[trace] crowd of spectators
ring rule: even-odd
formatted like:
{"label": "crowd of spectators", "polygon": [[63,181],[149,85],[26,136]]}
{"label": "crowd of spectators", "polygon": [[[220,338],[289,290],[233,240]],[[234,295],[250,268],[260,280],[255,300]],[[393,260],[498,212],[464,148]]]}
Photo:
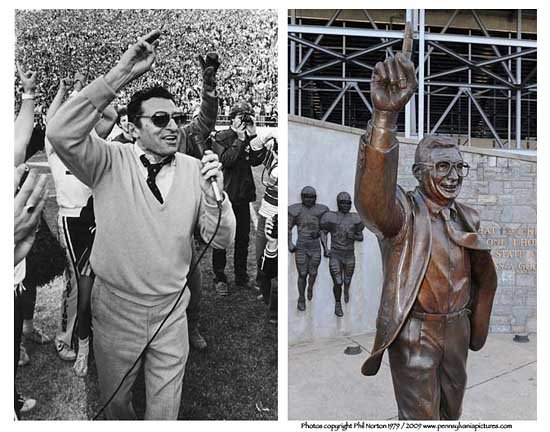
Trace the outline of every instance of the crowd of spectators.
{"label": "crowd of spectators", "polygon": [[134,10],[114,9],[104,10],[82,9],[78,10],[16,10],[16,58],[26,69],[38,72],[39,82],[36,98],[36,113],[45,113],[57,90],[60,79],[81,71],[89,82],[109,70],[124,51],[142,35],[156,28],[162,28],[158,57],[153,71],[125,88],[116,102],[124,106],[137,89],[156,84],[162,84],[171,91],[186,111],[192,111],[200,100],[201,72],[196,57],[212,51],[219,53],[222,64],[217,75],[220,106],[219,115],[227,115],[232,105],[244,96],[252,105],[258,115],[273,118],[277,108],[277,10]]}

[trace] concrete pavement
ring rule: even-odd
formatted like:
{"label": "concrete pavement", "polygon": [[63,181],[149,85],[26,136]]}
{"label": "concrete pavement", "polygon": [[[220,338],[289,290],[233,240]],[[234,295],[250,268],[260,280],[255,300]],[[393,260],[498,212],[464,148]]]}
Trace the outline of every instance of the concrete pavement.
{"label": "concrete pavement", "polygon": [[[312,343],[289,346],[288,362],[289,372],[288,414],[290,420],[392,420],[398,418],[387,357],[385,354],[379,373],[372,378],[360,375],[360,367],[372,346],[374,334],[361,335],[328,339]],[[537,375],[536,335],[530,335],[530,343],[515,343],[511,334],[490,334],[484,348],[478,352],[469,351],[468,370],[468,381],[463,410],[462,420],[537,420],[537,393],[536,389]],[[358,355],[345,355],[345,347],[360,345],[363,352]]]}

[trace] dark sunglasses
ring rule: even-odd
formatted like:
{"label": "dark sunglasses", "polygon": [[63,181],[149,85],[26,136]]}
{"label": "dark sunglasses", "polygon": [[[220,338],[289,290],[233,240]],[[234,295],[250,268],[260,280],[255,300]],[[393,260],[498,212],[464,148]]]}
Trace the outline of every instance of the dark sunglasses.
{"label": "dark sunglasses", "polygon": [[183,113],[177,112],[171,115],[166,112],[157,112],[150,116],[146,116],[142,115],[136,117],[150,118],[153,124],[157,127],[162,128],[166,127],[169,123],[172,118],[178,127],[179,127],[186,123],[187,115]]}

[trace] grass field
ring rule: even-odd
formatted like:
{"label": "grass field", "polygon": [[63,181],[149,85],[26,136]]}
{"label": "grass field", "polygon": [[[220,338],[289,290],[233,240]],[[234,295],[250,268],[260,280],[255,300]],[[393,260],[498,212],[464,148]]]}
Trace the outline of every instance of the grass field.
{"label": "grass field", "polygon": [[[203,294],[201,306],[201,332],[208,342],[208,349],[202,353],[191,349],[186,368],[179,419],[200,420],[277,420],[277,326],[268,323],[267,308],[252,290],[236,290],[233,283],[232,252],[228,256],[227,274],[230,282],[230,295],[226,297],[217,297],[212,282],[211,251],[207,251],[201,265],[203,277]],[[67,363],[59,359],[52,344],[38,346],[29,342],[26,346],[31,359],[27,366],[19,368],[17,382],[19,393],[37,400],[37,407],[23,418],[32,420],[83,419],[91,418],[99,408],[97,378],[93,355],[90,360],[88,376],[84,378],[77,378],[72,369],[72,362]],[[35,322],[53,337],[58,323],[62,285],[62,279],[58,278],[49,284],[38,288],[35,312]],[[145,406],[145,396],[142,373],[135,383],[133,401],[138,417],[142,418]],[[46,209],[46,220],[55,233],[57,212],[52,179],[50,185],[52,197],[48,201]],[[252,225],[251,230],[248,265],[248,271],[251,278],[255,277],[254,241],[255,231]],[[257,186],[257,197],[262,197],[263,190],[260,180],[262,167],[253,168]],[[41,162],[45,160],[43,154],[37,154],[30,162]],[[252,205],[257,210],[259,200]],[[47,168],[39,168],[45,172],[49,172]]]}

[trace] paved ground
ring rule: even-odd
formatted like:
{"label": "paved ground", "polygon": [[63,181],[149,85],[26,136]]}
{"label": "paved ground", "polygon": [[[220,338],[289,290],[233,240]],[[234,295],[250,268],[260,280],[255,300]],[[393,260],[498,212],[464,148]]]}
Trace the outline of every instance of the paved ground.
{"label": "paved ground", "polygon": [[[396,420],[397,413],[387,356],[385,355],[380,371],[375,377],[365,377],[360,374],[360,367],[372,346],[374,334],[356,335],[307,344],[296,345],[289,348],[289,375],[288,414],[290,420]],[[468,365],[468,384],[463,407],[462,420],[537,420],[537,401],[536,376],[537,372],[536,335],[530,335],[530,343],[515,343],[511,334],[490,334],[485,347],[479,352],[470,351]],[[360,345],[363,352],[358,355],[345,355],[345,347]]]}

